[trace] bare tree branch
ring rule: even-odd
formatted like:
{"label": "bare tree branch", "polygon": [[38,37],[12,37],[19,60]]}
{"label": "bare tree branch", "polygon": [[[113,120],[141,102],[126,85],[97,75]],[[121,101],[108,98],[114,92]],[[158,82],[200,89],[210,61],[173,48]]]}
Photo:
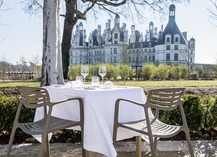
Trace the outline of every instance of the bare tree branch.
{"label": "bare tree branch", "polygon": [[2,6],[3,2],[3,0],[0,0],[0,8]]}
{"label": "bare tree branch", "polygon": [[43,0],[24,0],[20,2],[24,4],[24,8],[25,12],[27,12],[29,14],[37,14],[38,12],[43,10],[43,4],[42,6]]}
{"label": "bare tree branch", "polygon": [[[116,7],[126,4],[127,0],[109,0],[111,1],[103,0],[94,0],[92,1],[97,1],[101,3],[103,3],[107,5],[109,5],[115,7]],[[113,1],[115,2],[112,2]]]}
{"label": "bare tree branch", "polygon": [[211,2],[213,7],[212,8],[208,8],[208,11],[212,14],[210,16],[210,20],[209,20],[213,25],[217,27],[217,24],[214,23],[217,21],[217,0],[210,0],[210,2]]}

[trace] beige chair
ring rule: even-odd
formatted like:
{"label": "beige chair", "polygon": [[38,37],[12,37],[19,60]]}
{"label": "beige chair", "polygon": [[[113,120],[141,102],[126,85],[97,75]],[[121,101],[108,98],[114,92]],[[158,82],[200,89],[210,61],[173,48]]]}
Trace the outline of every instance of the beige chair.
{"label": "beige chair", "polygon": [[[49,146],[48,133],[50,133],[54,131],[75,126],[80,126],[81,128],[82,138],[83,140],[83,122],[84,118],[83,109],[83,103],[82,99],[77,97],[75,98],[71,98],[63,100],[56,102],[52,102],[50,101],[50,97],[46,89],[45,88],[35,87],[17,87],[20,93],[20,97],[19,99],[20,103],[17,110],[15,119],[11,135],[6,156],[9,157],[13,142],[16,129],[21,128],[25,133],[33,135],[42,135],[42,140],[39,155],[41,157],[49,157],[50,155],[49,150]],[[61,103],[65,102],[68,101],[78,101],[78,102],[80,106],[80,121],[74,121],[63,119],[56,117],[52,116],[52,110],[54,106]],[[34,122],[20,123],[19,120],[20,113],[23,106],[30,109],[35,109],[39,107],[44,107],[44,118],[40,120]],[[83,148],[82,147],[82,153],[84,157],[85,152]]]}
{"label": "beige chair", "polygon": [[[152,156],[156,156],[157,155],[156,151],[157,147],[157,140],[160,138],[169,138],[178,134],[179,132],[184,131],[187,141],[191,157],[194,157],[194,155],[190,137],[189,135],[189,131],[184,111],[183,106],[182,107],[183,102],[181,99],[182,93],[183,95],[184,88],[164,88],[160,89],[153,89],[149,91],[147,96],[147,100],[144,104],[129,100],[124,99],[120,99],[122,98],[116,100],[114,123],[113,138],[115,148],[116,146],[116,139],[118,127],[120,127],[131,130],[148,136],[150,144],[150,148]],[[145,119],[138,121],[134,121],[126,123],[122,123],[118,122],[119,111],[119,107],[121,104],[121,102],[126,102],[134,104],[140,106],[144,109],[145,117]],[[183,122],[182,126],[169,125],[162,122],[158,119],[159,117],[159,110],[164,110],[169,111],[174,109],[178,107],[178,105],[181,113],[182,122]],[[148,113],[149,108],[155,109],[156,113],[155,113],[154,117],[150,117]],[[140,153],[139,152],[137,156],[141,156],[141,151]],[[137,148],[137,150],[142,150]],[[137,145],[138,147],[138,142]]]}

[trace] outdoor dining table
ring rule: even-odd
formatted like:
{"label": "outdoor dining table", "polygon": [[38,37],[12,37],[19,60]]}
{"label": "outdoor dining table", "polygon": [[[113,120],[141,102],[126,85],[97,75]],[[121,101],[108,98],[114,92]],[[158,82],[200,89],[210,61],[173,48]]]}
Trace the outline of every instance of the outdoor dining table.
{"label": "outdoor dining table", "polygon": [[[131,99],[132,100],[143,103],[146,101],[146,97],[142,88],[140,87],[113,86],[109,88],[106,88],[103,86],[95,88],[89,86],[77,87],[67,87],[63,85],[61,87],[60,85],[56,86],[48,86],[44,87],[49,91],[50,96],[53,101],[71,97],[82,97],[84,104],[84,130],[83,145],[84,149],[93,152],[97,152],[105,155],[108,157],[117,157],[117,152],[113,145],[113,133],[114,113],[115,103],[116,99],[121,98]],[[53,115],[59,117],[71,120],[79,120],[79,106],[74,105],[70,104],[76,102],[68,102],[57,105],[53,108]],[[119,121],[124,122],[128,122],[130,121],[144,119],[144,111],[141,107],[137,106],[132,106],[126,103],[121,105],[120,112]],[[118,129],[117,140],[127,139],[135,136],[139,136],[138,133],[122,129]],[[42,109],[36,109],[35,120],[41,119],[43,117],[43,113]],[[78,130],[81,128],[77,127],[78,128],[69,128],[72,129]]]}

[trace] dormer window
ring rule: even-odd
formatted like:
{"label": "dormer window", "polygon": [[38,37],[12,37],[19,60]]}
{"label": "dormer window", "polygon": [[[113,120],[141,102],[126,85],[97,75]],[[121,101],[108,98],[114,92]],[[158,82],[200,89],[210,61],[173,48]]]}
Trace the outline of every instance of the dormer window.
{"label": "dormer window", "polygon": [[177,37],[175,37],[175,42],[179,42],[179,38]]}
{"label": "dormer window", "polygon": [[166,35],[165,38],[165,43],[171,43],[171,35]]}
{"label": "dormer window", "polygon": [[175,36],[174,34],[174,43],[180,43],[180,37],[177,33]]}

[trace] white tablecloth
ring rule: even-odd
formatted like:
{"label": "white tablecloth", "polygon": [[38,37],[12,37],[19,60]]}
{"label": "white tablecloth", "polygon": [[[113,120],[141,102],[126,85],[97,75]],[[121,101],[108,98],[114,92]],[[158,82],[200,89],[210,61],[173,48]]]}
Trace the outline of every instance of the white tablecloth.
{"label": "white tablecloth", "polygon": [[[113,145],[112,134],[113,136],[114,107],[116,99],[121,98],[125,98],[133,100],[144,103],[146,101],[146,97],[142,88],[138,87],[116,87],[109,89],[98,88],[93,90],[81,88],[67,88],[63,86],[58,87],[50,86],[49,87],[45,87],[48,91],[53,101],[70,97],[82,97],[84,102],[84,134],[83,145],[86,150],[92,151],[96,152],[101,153],[109,157],[116,157],[117,153]],[[79,120],[79,106],[70,102],[58,105],[53,108],[53,115],[66,119]],[[128,104],[122,104],[120,110],[120,121],[126,121],[138,120],[144,118],[144,110],[140,107],[136,106],[132,106]],[[118,133],[117,138],[118,140],[130,138],[139,134],[126,130],[122,129],[118,129]],[[35,116],[35,120],[39,119],[43,117],[43,113],[41,110],[37,110]],[[80,129],[78,128],[72,128],[75,129]]]}

